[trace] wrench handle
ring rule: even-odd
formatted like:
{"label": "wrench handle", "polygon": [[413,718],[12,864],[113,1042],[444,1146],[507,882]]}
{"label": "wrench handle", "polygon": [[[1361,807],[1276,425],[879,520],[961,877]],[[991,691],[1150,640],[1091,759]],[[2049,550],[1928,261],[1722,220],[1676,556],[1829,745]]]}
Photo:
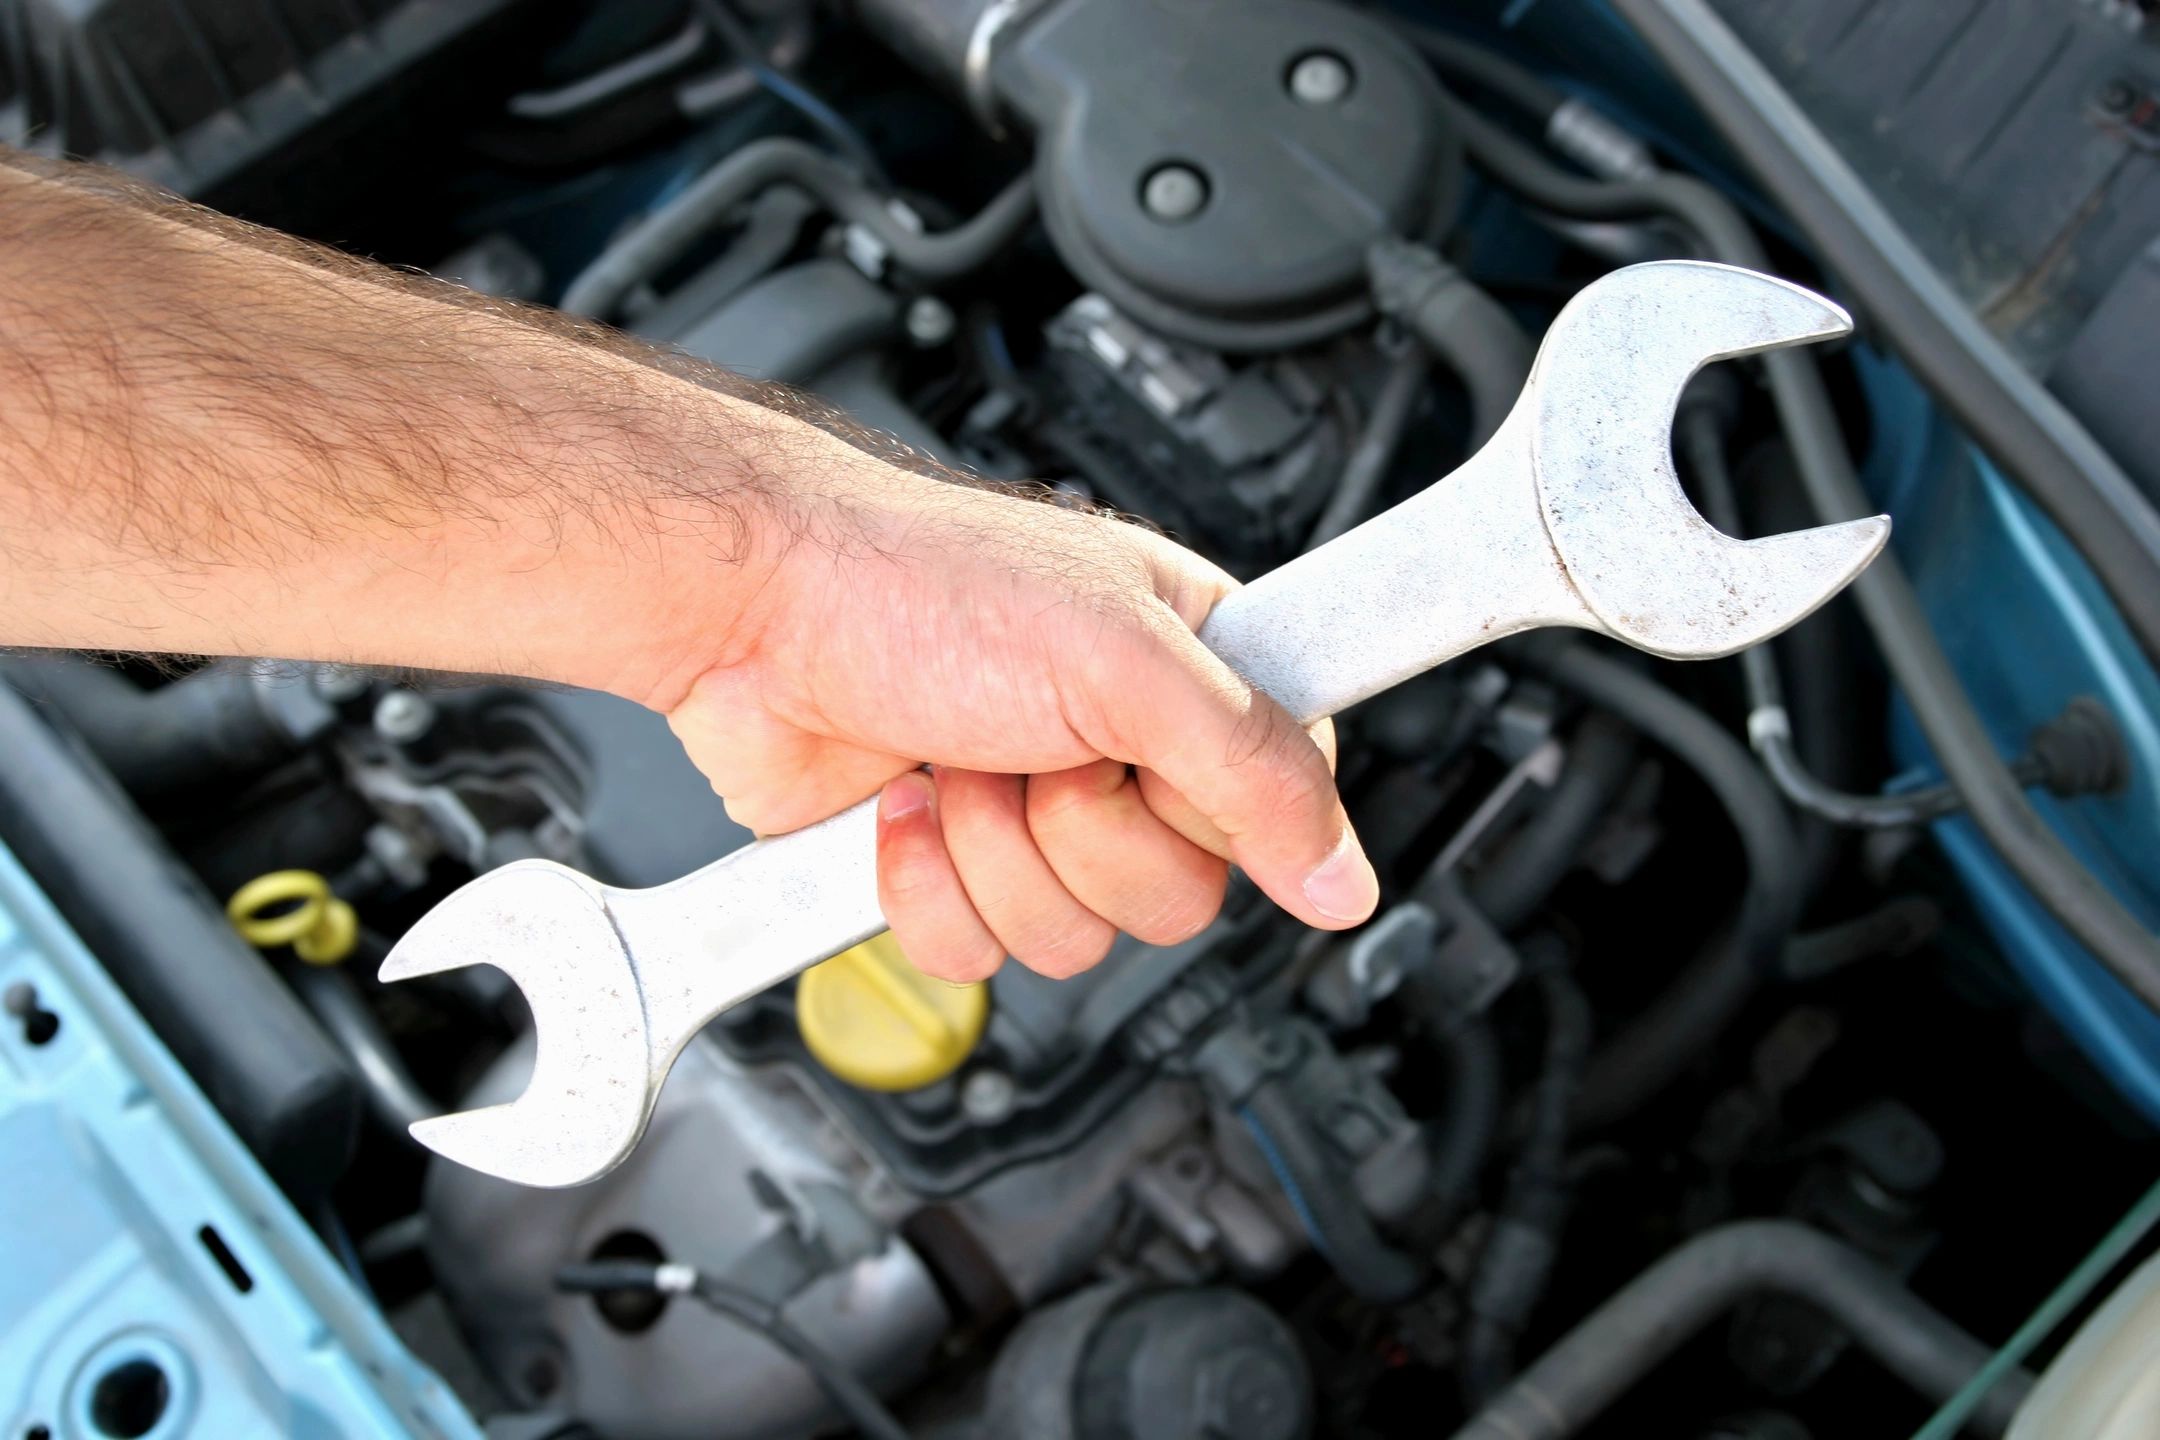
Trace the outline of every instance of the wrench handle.
{"label": "wrench handle", "polygon": [[[1453,475],[1363,525],[1224,598],[1198,632],[1203,644],[1308,725],[1476,646],[1535,625],[1591,623],[1546,540],[1516,420],[1511,419],[1481,452]],[[875,801],[866,801],[814,826],[754,843],[677,882],[648,891],[615,892],[610,904],[646,954],[646,937],[668,937],[666,963],[639,966],[655,1033],[686,1036],[725,1008],[885,929],[875,890]]]}

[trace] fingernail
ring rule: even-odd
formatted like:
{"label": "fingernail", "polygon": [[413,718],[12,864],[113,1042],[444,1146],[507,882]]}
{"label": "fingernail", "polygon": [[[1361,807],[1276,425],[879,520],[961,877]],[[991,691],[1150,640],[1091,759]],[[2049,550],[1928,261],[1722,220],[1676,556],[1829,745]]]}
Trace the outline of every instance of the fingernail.
{"label": "fingernail", "polygon": [[1304,879],[1303,892],[1315,909],[1330,919],[1347,922],[1364,920],[1376,906],[1379,894],[1377,877],[1371,865],[1357,845],[1351,832],[1346,828],[1329,856]]}
{"label": "fingernail", "polygon": [[879,816],[881,822],[889,823],[896,822],[926,809],[931,804],[933,792],[930,780],[920,773],[911,772],[895,779],[885,787],[880,797]]}

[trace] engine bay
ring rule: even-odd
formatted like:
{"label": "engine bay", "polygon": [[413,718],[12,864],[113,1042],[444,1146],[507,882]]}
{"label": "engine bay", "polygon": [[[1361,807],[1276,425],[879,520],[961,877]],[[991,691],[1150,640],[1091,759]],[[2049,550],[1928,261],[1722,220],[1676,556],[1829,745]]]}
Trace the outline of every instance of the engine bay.
{"label": "engine bay", "polygon": [[[1955,704],[2036,824],[2144,927],[2160,915],[2160,686],[2116,573],[2075,514],[2039,500],[1715,104],[1689,98],[1599,0],[1420,6],[1331,0],[666,0],[0,4],[0,141],[103,160],[227,212],[800,389],[856,442],[1152,524],[1250,580],[1447,473],[1498,431],[1530,371],[1537,336],[1584,285],[1622,264],[1679,256],[1764,267],[1851,303],[1853,341],[1807,360],[1806,386],[1768,361],[1705,371],[1682,400],[1677,467],[1703,513],[1730,535],[1769,534],[1830,519],[1816,478],[1827,449],[1894,518],[1910,613],[1847,595],[1746,657],[1699,666],[1545,634],[1503,640],[1376,697],[1339,719],[1338,784],[1381,874],[1382,911],[1340,936],[1308,931],[1236,878],[1221,917],[1174,948],[1123,938],[1097,967],[1064,981],[1009,964],[955,991],[875,940],[722,1015],[683,1052],[637,1151],[585,1186],[534,1190],[430,1158],[406,1130],[433,1115],[516,1098],[534,1065],[531,1015],[501,972],[480,967],[386,987],[374,973],[399,936],[460,882],[512,861],[542,858],[619,887],[674,881],[750,841],[657,715],[602,695],[491,678],[55,654],[0,657],[0,837],[403,1343],[492,1437],[1173,1440],[1579,1434],[1728,1440],[1916,1432],[2147,1190],[2160,1120],[2160,1022],[2111,958],[2102,928],[2005,843],[1943,737]],[[1941,36],[1923,4],[1716,7],[1844,147],[1989,330],[2118,456],[2130,496],[2160,496],[2141,395],[2160,344],[2160,52],[2138,6],[1992,0]],[[1962,73],[1961,44],[2057,48],[2040,79],[1988,112],[1934,77]],[[2042,1435],[2012,1419],[2044,1355],[1966,1405],[1977,1434]],[[1928,628],[1955,702],[1915,685],[1914,627]],[[715,1283],[631,1284],[623,1267],[688,1267]],[[1870,111],[1902,56],[1897,125]]]}

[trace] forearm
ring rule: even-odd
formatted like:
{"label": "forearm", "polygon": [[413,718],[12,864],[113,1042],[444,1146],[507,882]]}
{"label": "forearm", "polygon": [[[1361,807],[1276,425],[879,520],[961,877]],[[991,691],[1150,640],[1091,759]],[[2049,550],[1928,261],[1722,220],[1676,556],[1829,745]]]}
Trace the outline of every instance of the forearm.
{"label": "forearm", "polygon": [[[675,653],[714,657],[716,633],[736,624],[802,519],[805,492],[861,472],[866,458],[810,426],[532,318],[255,232],[0,164],[0,643],[321,658],[523,674],[665,699],[689,678],[667,673]],[[669,633],[693,628],[700,643],[673,647]]]}

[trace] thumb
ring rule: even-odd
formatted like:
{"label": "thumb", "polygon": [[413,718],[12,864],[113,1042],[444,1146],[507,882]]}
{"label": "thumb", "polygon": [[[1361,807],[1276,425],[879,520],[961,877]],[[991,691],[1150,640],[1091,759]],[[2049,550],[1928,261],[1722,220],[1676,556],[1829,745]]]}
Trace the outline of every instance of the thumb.
{"label": "thumb", "polygon": [[1340,803],[1327,755],[1286,711],[1215,657],[1168,606],[1124,631],[1119,642],[1095,646],[1088,652],[1077,709],[1092,723],[1077,725],[1105,753],[1153,771],[1182,797],[1224,838],[1231,858],[1277,903],[1308,924],[1327,929],[1345,928],[1368,918],[1378,901],[1378,882]]}

